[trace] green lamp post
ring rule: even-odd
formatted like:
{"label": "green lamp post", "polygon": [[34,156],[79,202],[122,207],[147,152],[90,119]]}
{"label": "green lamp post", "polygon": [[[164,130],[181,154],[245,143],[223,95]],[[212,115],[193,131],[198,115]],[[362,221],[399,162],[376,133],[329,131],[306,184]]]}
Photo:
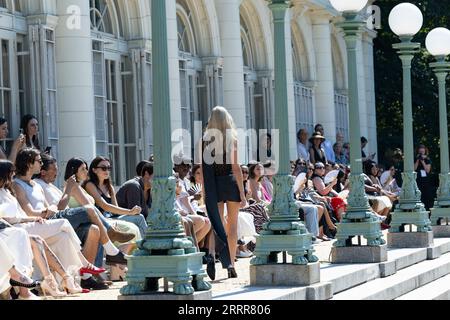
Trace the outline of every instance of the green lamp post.
{"label": "green lamp post", "polygon": [[255,255],[251,262],[253,266],[263,265],[277,262],[276,252],[286,252],[292,256],[292,265],[306,265],[310,262],[317,262],[318,258],[313,255],[312,238],[299,218],[299,208],[295,202],[292,190],[294,179],[290,174],[288,115],[288,102],[286,68],[286,53],[285,16],[292,1],[278,0],[269,1],[269,7],[273,13],[274,31],[275,75],[275,128],[279,130],[280,147],[278,160],[279,172],[273,179],[274,191],[274,197],[269,209],[270,221],[264,225],[263,230],[257,240]]}
{"label": "green lamp post", "polygon": [[179,295],[190,295],[196,291],[205,291],[211,289],[211,285],[204,280],[206,273],[203,269],[202,262],[203,253],[199,253],[191,239],[186,237],[181,221],[181,217],[175,209],[175,198],[176,180],[172,175],[172,168],[171,149],[166,147],[171,145],[170,95],[166,0],[151,0],[152,24],[153,72],[153,95],[154,99],[153,114],[154,124],[153,131],[155,139],[154,147],[156,156],[154,166],[154,179],[152,191],[152,207],[148,219],[148,228],[145,239],[138,244],[139,249],[135,252],[134,256],[128,257],[128,272],[126,278],[128,284],[120,290],[123,296],[140,295],[157,292],[159,288],[157,279],[162,278],[174,283],[173,292]]}
{"label": "green lamp post", "polygon": [[[431,220],[433,225],[440,225],[440,219],[447,219],[447,224],[450,217],[450,179],[449,156],[448,133],[446,80],[450,70],[450,62],[446,62],[446,58],[450,53],[450,30],[443,28],[436,28],[429,33],[426,39],[426,45],[427,49],[432,55],[436,57],[437,62],[430,64],[435,73],[438,80],[439,90],[439,108],[440,130],[440,159],[441,163],[440,184],[437,193],[437,198],[434,206],[431,210]],[[441,226],[433,228],[435,236],[444,235],[449,236],[449,227],[446,227],[447,230],[440,231]]]}
{"label": "green lamp post", "polygon": [[[404,163],[403,183],[399,203],[392,215],[391,227],[388,236],[388,246],[397,247],[412,246],[414,242],[403,238],[395,233],[404,233],[404,229],[405,225],[417,225],[417,233],[422,233],[429,241],[430,237],[425,235],[431,230],[431,222],[429,219],[428,213],[421,202],[421,193],[417,186],[416,179],[417,174],[414,169],[414,152],[412,102],[411,79],[411,63],[415,55],[420,49],[420,43],[411,42],[415,34],[419,32],[423,24],[423,17],[421,11],[415,5],[408,3],[402,3],[393,8],[389,17],[389,24],[392,31],[400,37],[401,43],[394,44],[393,48],[398,50],[403,68],[403,97],[404,101],[403,105],[404,141],[404,152],[405,156]],[[423,244],[418,246],[428,246],[430,241]],[[421,236],[418,234],[411,236]]]}
{"label": "green lamp post", "polygon": [[[330,0],[333,7],[338,11],[343,13],[344,21],[335,24],[344,31],[344,38],[346,43],[348,59],[349,112],[350,152],[351,167],[350,186],[350,193],[348,199],[348,209],[341,222],[337,227],[337,232],[331,259],[333,263],[350,262],[378,262],[387,260],[387,252],[380,226],[380,222],[370,209],[369,201],[365,193],[365,187],[362,166],[362,157],[360,147],[360,133],[359,100],[357,65],[357,43],[366,24],[359,16],[359,12],[366,6],[368,0]],[[367,239],[367,246],[352,246],[351,239],[356,236],[361,236]],[[354,251],[348,254],[349,248]]]}

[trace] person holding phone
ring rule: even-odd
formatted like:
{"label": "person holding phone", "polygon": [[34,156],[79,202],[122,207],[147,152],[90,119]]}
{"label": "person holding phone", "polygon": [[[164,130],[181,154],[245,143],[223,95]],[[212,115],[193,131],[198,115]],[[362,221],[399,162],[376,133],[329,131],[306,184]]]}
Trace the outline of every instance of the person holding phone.
{"label": "person holding phone", "polygon": [[[24,147],[25,143],[25,136],[21,133],[17,139],[14,142],[10,153],[8,157],[6,150],[5,151],[4,147],[0,143],[0,160],[9,160],[13,162],[15,162],[16,157],[18,152]],[[0,141],[7,139],[9,133],[7,120],[4,118],[0,117]]]}
{"label": "person holding phone", "polygon": [[26,147],[41,150],[41,149],[38,136],[38,121],[36,117],[32,115],[28,114],[23,117],[21,123],[21,128],[23,131],[24,136],[25,134],[25,139]]}
{"label": "person holding phone", "polygon": [[427,211],[434,205],[434,201],[435,195],[434,195],[432,183],[430,174],[432,169],[431,161],[428,155],[428,148],[424,145],[420,145],[417,149],[415,161],[414,168],[417,173],[417,183],[418,187],[421,192],[421,200],[424,204]]}

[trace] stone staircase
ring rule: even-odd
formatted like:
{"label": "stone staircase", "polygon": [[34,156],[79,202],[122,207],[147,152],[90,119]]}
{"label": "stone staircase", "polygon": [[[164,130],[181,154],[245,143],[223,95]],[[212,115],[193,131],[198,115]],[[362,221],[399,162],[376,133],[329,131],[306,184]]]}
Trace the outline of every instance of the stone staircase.
{"label": "stone staircase", "polygon": [[231,291],[213,294],[213,300],[351,300],[427,300],[450,299],[450,238],[434,238],[434,247],[413,249],[392,249],[388,251],[388,261],[383,263],[365,264],[340,264],[321,263],[321,283],[306,287],[245,287]]}

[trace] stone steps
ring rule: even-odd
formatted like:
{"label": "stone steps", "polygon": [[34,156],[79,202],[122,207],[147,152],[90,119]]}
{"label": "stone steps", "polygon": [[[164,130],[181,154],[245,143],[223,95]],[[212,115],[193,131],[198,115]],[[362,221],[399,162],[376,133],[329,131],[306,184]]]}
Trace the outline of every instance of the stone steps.
{"label": "stone steps", "polygon": [[450,274],[450,254],[448,253],[437,259],[424,261],[399,271],[395,274],[385,278],[379,278],[333,296],[332,300],[392,300],[408,293],[440,278]]}
{"label": "stone steps", "polygon": [[397,298],[396,300],[450,300],[450,275],[447,275],[421,287]]}
{"label": "stone steps", "polygon": [[[388,249],[388,262],[368,264],[339,264],[321,263],[321,283],[306,287],[246,287],[224,293],[213,294],[213,300],[323,300],[332,298],[339,299],[343,297],[350,299],[359,299],[365,294],[353,295],[353,292],[359,292],[358,290],[364,286],[375,288],[379,287],[388,290],[397,290],[390,285],[396,278],[399,285],[398,294],[384,295],[387,297],[392,296],[391,300],[420,287],[429,282],[444,276],[450,272],[450,254],[444,255],[450,251],[450,239],[449,238],[434,239],[434,246],[429,248]],[[406,285],[400,280],[404,278],[407,283],[409,290],[400,289]]]}

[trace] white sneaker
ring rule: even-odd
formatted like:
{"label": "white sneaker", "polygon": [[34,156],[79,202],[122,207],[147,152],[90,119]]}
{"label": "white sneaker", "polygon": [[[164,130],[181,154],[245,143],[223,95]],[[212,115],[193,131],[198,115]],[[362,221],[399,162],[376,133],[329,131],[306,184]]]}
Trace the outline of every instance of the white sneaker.
{"label": "white sneaker", "polygon": [[240,251],[238,255],[236,255],[236,257],[241,258],[249,258],[253,256],[253,253],[250,251]]}

